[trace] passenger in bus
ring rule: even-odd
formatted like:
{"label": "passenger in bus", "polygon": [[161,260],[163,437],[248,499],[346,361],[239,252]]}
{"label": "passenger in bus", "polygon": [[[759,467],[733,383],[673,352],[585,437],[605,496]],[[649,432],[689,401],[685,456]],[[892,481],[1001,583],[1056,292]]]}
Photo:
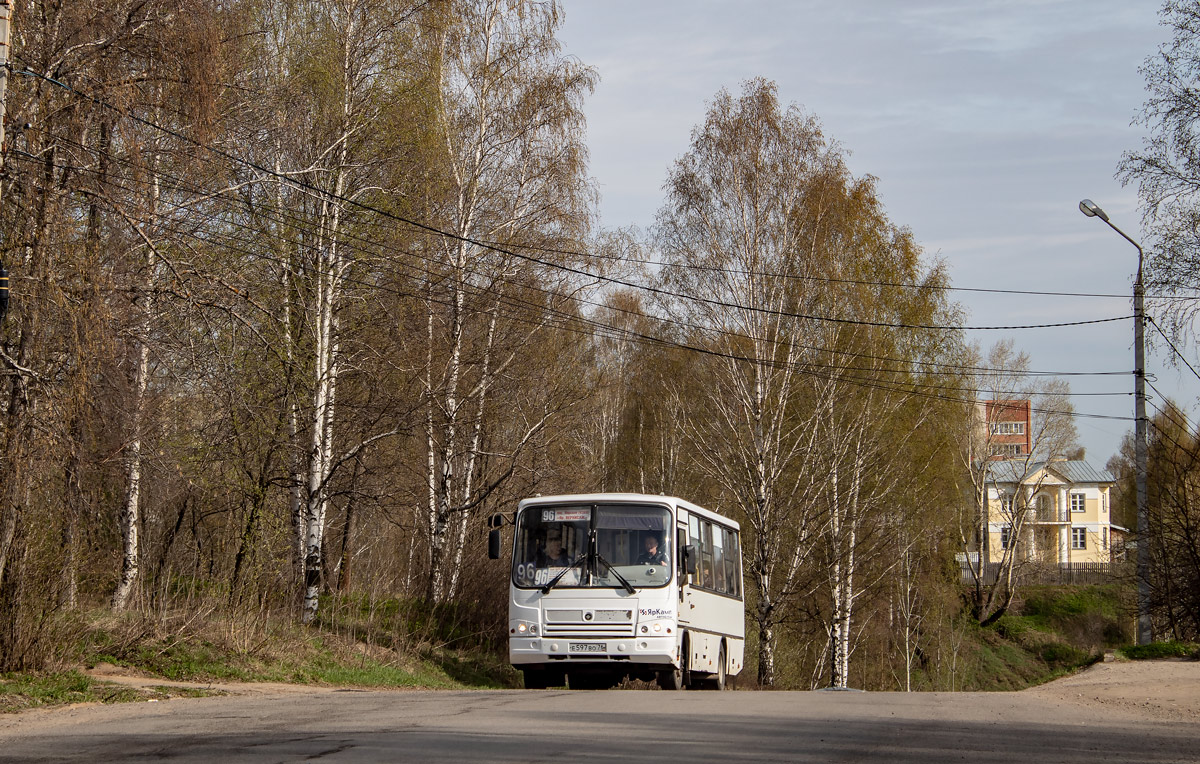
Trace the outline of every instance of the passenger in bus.
{"label": "passenger in bus", "polygon": [[718,565],[713,566],[714,580],[713,586],[717,591],[722,592],[726,591],[725,582],[725,573],[722,565]]}
{"label": "passenger in bus", "polygon": [[571,560],[568,554],[564,550],[562,546],[560,535],[548,535],[546,541],[544,549],[538,552],[537,566],[540,568],[557,567],[565,567],[571,565]]}
{"label": "passenger in bus", "polygon": [[659,564],[664,565],[668,564],[668,559],[665,553],[659,551],[660,539],[657,534],[649,533],[644,537],[644,547],[645,551],[638,557],[637,564]]}

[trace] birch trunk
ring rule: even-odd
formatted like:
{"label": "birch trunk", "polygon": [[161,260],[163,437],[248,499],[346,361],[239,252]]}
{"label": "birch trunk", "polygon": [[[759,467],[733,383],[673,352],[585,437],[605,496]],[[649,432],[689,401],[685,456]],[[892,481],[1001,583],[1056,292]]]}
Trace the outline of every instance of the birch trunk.
{"label": "birch trunk", "polygon": [[[282,252],[277,245],[276,252],[280,262],[280,283],[283,312],[282,319],[285,371],[285,395],[283,404],[286,408],[287,433],[289,448],[288,514],[291,527],[291,562],[296,581],[303,581],[305,576],[307,533],[304,495],[305,491],[305,449],[302,442],[301,411],[296,395],[296,381],[298,374],[298,354],[294,327],[295,313],[293,287],[293,273],[298,266],[294,249],[290,247]],[[273,190],[275,210],[284,210],[284,183],[276,182]],[[283,168],[281,162],[282,148],[278,140],[275,146],[276,158],[274,169],[278,177]],[[275,238],[280,244],[287,239],[282,233]]]}
{"label": "birch trunk", "polygon": [[149,374],[149,344],[153,323],[154,299],[153,294],[157,256],[150,237],[156,226],[160,185],[157,170],[158,158],[155,154],[151,160],[152,181],[147,224],[150,233],[144,233],[146,254],[144,265],[146,276],[135,304],[141,315],[134,337],[136,363],[132,393],[133,397],[132,414],[129,427],[130,435],[125,451],[126,486],[120,517],[120,527],[122,538],[122,563],[117,585],[112,597],[111,606],[114,610],[121,611],[127,608],[139,575],[140,563],[139,533],[141,522],[140,512],[142,471],[142,444]]}
{"label": "birch trunk", "polygon": [[337,385],[340,372],[340,349],[338,311],[343,281],[349,266],[340,247],[343,199],[348,181],[349,141],[353,126],[352,96],[354,43],[357,27],[356,16],[352,13],[347,17],[343,31],[341,70],[343,81],[340,127],[334,157],[332,196],[322,200],[317,248],[318,258],[314,277],[317,284],[314,309],[315,326],[313,396],[304,525],[306,538],[302,622],[311,623],[316,617],[323,580],[323,548],[328,505],[328,481],[332,477]]}
{"label": "birch trunk", "polygon": [[[316,309],[317,313],[312,428],[308,465],[305,516],[306,535],[303,622],[312,622],[316,616],[323,572],[323,549],[325,526],[328,509],[327,483],[331,475],[336,401],[337,379],[340,369],[338,361],[337,321],[334,315],[341,271],[336,237],[339,233],[340,211],[334,204],[324,235]],[[339,171],[336,186],[340,195],[343,178]]]}
{"label": "birch trunk", "polygon": [[455,535],[456,543],[447,596],[451,600],[456,596],[470,520],[473,516],[474,480],[482,445],[483,427],[492,379],[492,354],[500,305],[504,293],[503,282],[495,288],[496,296],[489,319],[479,381],[475,393],[475,411],[471,438],[462,479],[463,485],[459,503],[463,508],[458,514],[458,523]]}

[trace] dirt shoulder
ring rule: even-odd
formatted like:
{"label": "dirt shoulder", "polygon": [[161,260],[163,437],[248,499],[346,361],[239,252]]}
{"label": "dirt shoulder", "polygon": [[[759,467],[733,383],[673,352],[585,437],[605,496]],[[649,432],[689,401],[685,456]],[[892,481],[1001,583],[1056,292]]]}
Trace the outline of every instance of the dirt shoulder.
{"label": "dirt shoulder", "polygon": [[1092,708],[1103,714],[1117,713],[1166,721],[1200,721],[1200,662],[1177,659],[1122,661],[1099,663],[1081,672],[1023,692],[1075,705]]}
{"label": "dirt shoulder", "polygon": [[335,691],[339,688],[317,685],[259,682],[226,682],[176,681],[147,676],[136,671],[106,663],[101,663],[83,673],[96,680],[118,685],[142,689],[159,688],[202,692],[210,694],[243,695],[265,695],[312,694]]}
{"label": "dirt shoulder", "polygon": [[[1200,722],[1200,661],[1165,659],[1099,663],[1074,675],[1022,691],[1054,702],[1094,711],[1099,716],[1119,715],[1127,717],[1160,721]],[[330,686],[261,682],[231,682],[175,681],[145,675],[127,668],[102,663],[84,672],[96,680],[140,691],[148,700],[168,700],[172,698],[216,695],[264,697],[268,696],[313,695],[347,691],[343,688]],[[54,713],[54,708],[31,709],[24,713]],[[0,722],[0,729],[8,725]]]}
{"label": "dirt shoulder", "polygon": [[[1099,663],[1074,675],[1022,691],[1058,702],[1094,709],[1098,714],[1119,714],[1166,721],[1200,721],[1200,662],[1177,659],[1121,661]],[[190,690],[208,693],[247,696],[314,694],[337,692],[339,687],[277,683],[181,682],[145,676],[121,667],[101,664],[85,672],[97,680],[138,688],[175,688],[182,693]]]}

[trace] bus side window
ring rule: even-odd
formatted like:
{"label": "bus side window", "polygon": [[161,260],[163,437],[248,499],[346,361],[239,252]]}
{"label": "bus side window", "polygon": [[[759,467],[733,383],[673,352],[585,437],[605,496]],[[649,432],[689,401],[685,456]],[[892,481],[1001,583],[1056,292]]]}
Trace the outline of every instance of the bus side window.
{"label": "bus side window", "polygon": [[723,593],[727,593],[724,546],[724,541],[726,532],[724,528],[718,525],[712,527],[712,542],[714,577],[714,590]]}
{"label": "bus side window", "polygon": [[711,522],[705,521],[702,526],[702,541],[703,545],[701,553],[701,566],[702,570],[701,585],[706,588],[713,589],[714,585],[713,553],[712,540],[712,526]]}
{"label": "bus side window", "polygon": [[738,566],[738,561],[740,557],[738,546],[738,534],[726,529],[722,531],[725,536],[725,564],[728,593],[733,596],[741,596],[741,589],[740,572]]}

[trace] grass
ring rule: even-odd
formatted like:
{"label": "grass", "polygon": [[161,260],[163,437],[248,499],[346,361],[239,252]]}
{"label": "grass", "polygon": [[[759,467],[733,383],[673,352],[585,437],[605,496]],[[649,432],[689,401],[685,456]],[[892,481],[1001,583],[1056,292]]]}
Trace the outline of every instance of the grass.
{"label": "grass", "polygon": [[1070,674],[1101,659],[1106,652],[1128,644],[1131,638],[1128,626],[1132,621],[1123,608],[1122,591],[1118,586],[1030,586],[1022,589],[1022,596],[1005,615],[989,628],[967,625],[954,681],[955,689],[987,691],[1020,690]]}
{"label": "grass", "polygon": [[1178,658],[1185,658],[1193,660],[1200,660],[1200,643],[1169,641],[1152,643],[1147,645],[1138,645],[1123,647],[1120,652],[1123,656],[1132,660]]}
{"label": "grass", "polygon": [[31,675],[5,675],[0,678],[0,712],[9,713],[33,708],[68,705],[78,703],[118,703],[151,700],[161,700],[182,696],[191,697],[217,694],[212,691],[195,688],[179,688],[157,687],[138,688],[119,685],[92,678],[75,669],[47,674]]}
{"label": "grass", "polygon": [[1121,625],[1128,621],[1122,609],[1121,590],[1115,586],[1045,586],[1028,588],[1021,603],[998,621],[995,627],[996,633],[1028,653],[1045,667],[1047,678],[1053,678],[1098,660],[1106,650],[1114,649],[1128,643],[1131,634]]}
{"label": "grass", "polygon": [[83,672],[85,668],[108,663],[129,673],[191,683],[274,682],[379,689],[421,688],[440,689],[519,687],[520,679],[496,644],[507,645],[501,640],[473,636],[483,630],[500,632],[483,624],[487,618],[460,607],[442,609],[391,600],[375,603],[350,598],[322,604],[323,620],[311,626],[298,625],[292,613],[227,613],[216,607],[188,607],[174,611],[113,613],[105,609],[64,613],[53,625],[55,650],[42,674],[0,676],[0,712],[83,702],[117,702],[164,699],[212,693],[201,688],[117,686]]}
{"label": "grass", "polygon": [[430,644],[390,645],[370,640],[372,630],[355,627],[332,632],[329,626],[310,628],[282,620],[261,625],[262,638],[252,640],[232,639],[219,619],[210,619],[200,626],[183,630],[163,629],[132,644],[112,633],[111,625],[90,635],[101,649],[89,652],[88,663],[106,662],[178,681],[277,682],[381,688],[443,688],[512,686],[515,681],[498,658],[492,659],[484,652],[450,650]]}

